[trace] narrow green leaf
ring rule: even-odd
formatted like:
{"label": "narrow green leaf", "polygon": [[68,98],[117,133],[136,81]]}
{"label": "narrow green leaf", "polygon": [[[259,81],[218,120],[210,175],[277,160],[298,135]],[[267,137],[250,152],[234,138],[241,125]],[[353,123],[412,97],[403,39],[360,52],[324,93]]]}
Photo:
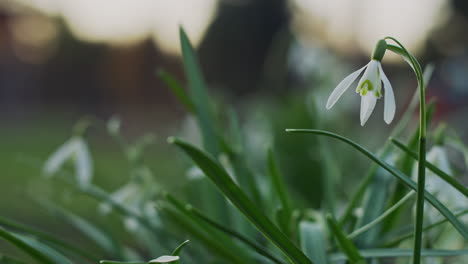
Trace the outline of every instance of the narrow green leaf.
{"label": "narrow green leaf", "polygon": [[[174,252],[170,255],[175,256],[180,256],[181,251],[189,242],[189,240],[187,240],[183,242],[173,251]],[[178,264],[179,262],[178,260],[173,262],[174,264]]]}
{"label": "narrow green leaf", "polygon": [[167,193],[166,192],[165,196],[168,202],[190,221],[197,225],[198,228],[204,230],[214,240],[228,250],[238,258],[244,261],[249,260],[249,255],[245,254],[243,250],[236,244],[232,240],[232,239],[223,233],[218,231],[217,228],[212,228],[212,226],[208,224],[195,215],[193,208],[190,204],[185,204],[177,199],[173,196]]}
{"label": "narrow green leaf", "polygon": [[203,143],[206,151],[216,157],[219,154],[220,148],[216,139],[217,138],[215,128],[214,129],[216,123],[213,114],[205,82],[202,75],[197,57],[193,48],[185,32],[181,26],[179,31],[180,35],[180,41],[183,58],[184,67],[190,90],[190,96],[194,106],[196,115],[197,116],[203,139]]}
{"label": "narrow green leaf", "polygon": [[360,228],[355,230],[350,234],[347,236],[349,239],[353,239],[374,226],[379,223],[393,212],[396,210],[412,197],[415,193],[416,192],[412,191],[405,196],[391,207],[388,209],[381,215],[365,225],[360,227]]}
{"label": "narrow green leaf", "polygon": [[[412,238],[414,233],[410,231],[398,236],[389,242],[385,242],[384,245],[386,247],[393,247],[397,246],[400,242],[404,241],[404,240]],[[424,226],[423,231],[425,232],[438,226],[447,222],[447,218],[444,218],[434,223]],[[463,210],[463,211],[456,213],[455,212],[455,217],[459,217],[468,214],[468,210]],[[404,230],[412,230],[414,226],[408,226],[404,228],[402,229]],[[386,241],[388,237],[384,237],[381,241]]]}
{"label": "narrow green leaf", "polygon": [[171,90],[172,92],[185,107],[187,111],[192,112],[190,113],[195,113],[195,108],[193,103],[182,86],[172,75],[161,69],[157,71],[157,74]]}
{"label": "narrow green leaf", "polygon": [[336,203],[337,198],[335,189],[334,187],[336,179],[338,179],[340,174],[339,168],[336,165],[333,159],[333,154],[330,149],[323,140],[318,140],[320,151],[324,161],[324,172],[322,175],[324,198],[325,203],[324,206],[329,213],[334,217],[336,217]]}
{"label": "narrow green leaf", "polygon": [[72,262],[64,255],[60,252],[53,248],[35,239],[28,236],[17,234],[13,234],[28,244],[41,252],[46,255],[53,260],[53,263],[68,264],[72,264]]}
{"label": "narrow green leaf", "polygon": [[[391,175],[381,168],[379,166],[375,172],[372,181],[369,186],[363,209],[363,215],[357,220],[357,227],[360,228],[370,223],[384,212],[388,199],[391,183],[393,179]],[[381,223],[374,226],[365,232],[364,232],[356,238],[356,243],[360,246],[364,248],[372,247],[379,235],[381,227]]]}
{"label": "narrow green leaf", "polygon": [[208,234],[205,229],[200,227],[200,225],[191,219],[185,214],[180,213],[180,210],[176,210],[172,207],[160,205],[158,207],[164,215],[164,216],[168,218],[171,223],[176,223],[177,226],[185,231],[210,250],[213,254],[223,258],[229,263],[240,264],[246,263],[244,259],[237,255],[233,252],[232,248],[228,248],[223,244]]}
{"label": "narrow green leaf", "polygon": [[[361,255],[365,258],[379,258],[400,257],[412,257],[413,253],[412,249],[389,249],[385,248],[383,249],[367,249],[359,251]],[[466,255],[468,254],[468,250],[441,250],[423,249],[421,253],[422,257],[445,257]],[[335,253],[330,255],[330,260],[333,262],[342,261],[346,261],[346,255],[341,253]]]}
{"label": "narrow green leaf", "polygon": [[377,166],[372,166],[370,170],[366,173],[365,177],[361,180],[355,192],[354,192],[350,201],[347,205],[345,211],[339,221],[341,227],[342,226],[350,220],[348,219],[351,219],[353,212],[363,198],[369,184],[370,184],[374,174],[377,169]]}
{"label": "narrow green leaf", "polygon": [[303,251],[314,263],[319,264],[328,264],[326,249],[326,242],[325,238],[324,231],[319,224],[314,222],[308,221],[300,221],[299,228],[301,247]]}
{"label": "narrow green leaf", "polygon": [[87,220],[63,208],[53,205],[50,203],[43,202],[42,205],[49,209],[53,214],[67,222],[80,231],[89,238],[96,243],[96,244],[107,252],[115,256],[120,258],[121,249],[118,245],[109,235],[102,231],[102,229],[96,226]]}
{"label": "narrow green leaf", "polygon": [[[203,145],[203,149],[218,159],[221,152],[220,140],[221,135],[216,128],[216,120],[207,89],[201,70],[197,56],[183,28],[181,26],[179,30],[184,69],[187,77],[190,97],[195,109],[195,113],[201,133]],[[226,210],[226,201],[208,184],[203,184],[200,191],[202,203],[202,208],[211,215],[214,215],[218,218],[223,218],[224,222],[228,220]]]}
{"label": "narrow green leaf", "polygon": [[240,123],[238,115],[233,107],[228,107],[227,115],[228,121],[228,137],[233,150],[232,152],[236,153],[240,153],[244,151],[245,149],[245,143],[243,139],[243,134]]}
{"label": "narrow green leaf", "polygon": [[13,229],[22,233],[36,237],[40,240],[48,243],[62,248],[68,251],[84,258],[90,261],[94,261],[99,258],[88,252],[57,238],[45,232],[40,231],[19,223],[0,216],[0,225],[8,228]]}
{"label": "narrow green leaf", "polygon": [[0,263],[5,264],[27,264],[27,263],[20,260],[15,259],[7,256],[3,255],[0,254]]}
{"label": "narrow green leaf", "polygon": [[188,208],[193,214],[195,216],[204,221],[213,227],[237,239],[246,245],[250,247],[257,253],[269,259],[273,262],[278,264],[282,264],[282,262],[254,242],[245,237],[241,234],[222,225],[212,220],[199,211],[192,207]]}
{"label": "narrow green leaf", "polygon": [[[415,162],[413,158],[406,154],[402,153],[399,158],[396,162],[395,167],[399,169],[403,174],[408,175],[412,174]],[[388,217],[386,219],[382,225],[383,226],[381,232],[386,232],[393,229],[394,227],[398,225],[399,215],[404,212],[406,206],[402,206],[401,208],[395,211]],[[398,182],[393,190],[393,195],[389,200],[389,204],[394,204],[404,196],[407,191],[405,186],[402,182]],[[415,128],[415,129],[412,135],[410,136],[407,144],[410,149],[417,149],[419,141],[419,126]],[[433,113],[435,112],[435,103],[432,101],[428,103],[426,112],[427,120],[427,126],[429,126],[432,120]],[[430,76],[429,73],[432,73],[433,67],[430,63],[425,69],[424,73],[425,83],[427,85]],[[386,141],[385,145],[387,144],[393,148],[396,148],[390,141]],[[398,134],[391,134],[393,135],[389,138],[393,137],[397,137]],[[419,102],[419,96],[416,96],[417,99],[416,102]],[[416,88],[415,95],[419,92]],[[409,104],[413,104],[413,100],[412,102]]]}
{"label": "narrow green leaf", "polygon": [[245,194],[234,182],[228,174],[212,157],[190,144],[176,138],[168,138],[169,142],[176,145],[184,151],[216,185],[219,189],[264,235],[268,238],[289,258],[295,263],[306,264],[312,263],[289,239],[286,235],[279,230],[261,211],[261,210],[252,203]]}
{"label": "narrow green leaf", "polygon": [[[30,241],[26,241],[22,239],[16,235],[0,227],[0,238],[2,238],[26,253],[36,260],[40,262],[40,263],[49,264],[63,264],[65,263],[56,262],[55,259],[43,252],[41,250],[30,244]],[[66,263],[70,263],[69,260],[68,262],[64,262]]]}
{"label": "narrow green leaf", "polygon": [[283,230],[286,234],[290,234],[289,221],[291,216],[292,210],[291,201],[289,197],[288,198],[287,188],[282,176],[279,168],[276,162],[272,148],[269,148],[268,151],[268,157],[267,157],[269,173],[271,181],[272,186],[274,191],[278,197],[281,204],[282,211],[281,218],[281,222],[279,223]]}
{"label": "narrow green leaf", "polygon": [[[307,133],[326,136],[334,138],[344,142],[348,144],[369,158],[396,177],[409,188],[416,190],[418,185],[413,181],[407,176],[403,174],[393,167],[386,162],[382,160],[363,147],[351,140],[342,136],[329,132],[320,130],[304,129],[287,129],[286,132],[297,133]],[[425,194],[425,199],[435,207],[441,214],[445,216],[456,229],[464,238],[468,240],[468,231],[464,224],[459,221],[448,208],[443,205],[439,200],[432,195],[426,191]]]}
{"label": "narrow green leaf", "polygon": [[340,247],[346,255],[348,260],[352,263],[364,263],[363,258],[360,254],[358,250],[351,240],[348,239],[341,229],[338,224],[333,218],[331,215],[327,215],[326,219],[331,232],[332,232],[337,240]]}
{"label": "narrow green leaf", "polygon": [[174,252],[170,255],[175,256],[180,256],[180,253],[183,248],[191,241],[187,240],[183,242],[173,251]]}
{"label": "narrow green leaf", "polygon": [[254,175],[251,171],[248,165],[248,154],[244,152],[246,151],[245,143],[243,139],[242,133],[239,122],[238,117],[233,108],[228,111],[229,127],[229,131],[228,135],[230,146],[222,137],[223,145],[223,152],[227,153],[231,161],[235,175],[240,187],[243,188],[256,204],[261,204],[261,196],[259,188]]}
{"label": "narrow green leaf", "polygon": [[[438,167],[426,160],[425,164],[427,169],[428,169],[437,175],[452,186],[453,187],[459,191],[467,197],[468,197],[468,188],[464,187],[460,182],[456,180],[456,178],[446,173],[438,168]],[[411,157],[416,160],[418,160],[418,155],[416,152],[412,151],[401,142],[396,139],[392,138],[391,140],[394,145],[396,146]]]}

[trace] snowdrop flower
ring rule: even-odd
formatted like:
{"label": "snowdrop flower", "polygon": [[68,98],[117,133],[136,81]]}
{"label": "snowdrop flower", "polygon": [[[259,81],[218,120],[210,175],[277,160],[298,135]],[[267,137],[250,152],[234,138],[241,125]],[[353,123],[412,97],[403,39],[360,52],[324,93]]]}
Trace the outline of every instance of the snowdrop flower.
{"label": "snowdrop flower", "polygon": [[364,73],[360,80],[356,89],[356,93],[360,93],[361,99],[360,121],[362,126],[366,123],[374,109],[378,98],[379,99],[383,96],[382,91],[382,81],[385,94],[384,95],[384,120],[388,125],[393,120],[395,113],[395,100],[393,90],[391,85],[381,66],[381,62],[386,50],[386,44],[385,40],[380,40],[377,44],[372,56],[372,60],[365,66],[349,75],[338,84],[329,97],[326,106],[327,110],[332,107],[363,71]]}
{"label": "snowdrop flower", "polygon": [[91,181],[93,172],[93,164],[90,152],[87,144],[84,138],[80,136],[74,136],[62,145],[52,154],[48,158],[43,167],[43,171],[46,177],[50,177],[54,175],[62,169],[68,161],[72,162],[75,168],[74,172],[75,172],[76,181],[80,186],[85,187],[89,185]]}

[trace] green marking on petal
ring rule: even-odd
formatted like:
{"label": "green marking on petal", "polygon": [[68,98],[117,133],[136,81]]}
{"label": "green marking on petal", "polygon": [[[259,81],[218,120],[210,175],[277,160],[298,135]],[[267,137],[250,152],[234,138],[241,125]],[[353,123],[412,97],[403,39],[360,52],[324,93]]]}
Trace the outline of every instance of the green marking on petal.
{"label": "green marking on petal", "polygon": [[371,91],[374,89],[372,82],[368,79],[364,81],[363,81],[359,88],[361,89],[365,89]]}
{"label": "green marking on petal", "polygon": [[382,96],[382,94],[380,90],[376,90],[375,92],[375,96],[378,98],[381,98]]}
{"label": "green marking on petal", "polygon": [[362,95],[360,96],[363,96],[367,94],[368,90],[366,89],[362,89],[360,94]]}

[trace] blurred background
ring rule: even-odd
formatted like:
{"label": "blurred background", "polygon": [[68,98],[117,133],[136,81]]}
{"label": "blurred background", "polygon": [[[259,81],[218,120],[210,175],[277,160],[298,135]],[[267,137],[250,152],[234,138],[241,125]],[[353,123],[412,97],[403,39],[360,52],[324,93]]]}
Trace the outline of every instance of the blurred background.
{"label": "blurred background", "polygon": [[[160,68],[172,74],[183,83],[185,78],[181,62],[178,35],[179,24],[183,26],[197,50],[202,68],[211,93],[222,109],[227,106],[239,112],[242,125],[252,146],[262,146],[274,140],[281,154],[281,160],[289,181],[308,204],[317,207],[320,202],[320,193],[312,195],[307,184],[298,175],[311,170],[319,160],[303,154],[309,152],[302,137],[293,140],[283,135],[284,128],[319,128],[344,133],[371,148],[381,145],[392,127],[383,122],[383,104],[379,104],[364,130],[359,126],[359,97],[349,91],[331,111],[325,112],[325,102],[330,92],[343,77],[367,63],[376,41],[386,36],[394,36],[407,46],[424,64],[434,63],[436,68],[428,89],[428,97],[437,99],[435,122],[442,119],[455,127],[461,137],[467,137],[468,88],[468,2],[461,0],[395,0],[391,1],[357,0],[52,0],[0,0],[0,195],[0,214],[49,229],[66,229],[34,204],[35,199],[53,194],[53,188],[40,177],[42,164],[53,151],[70,137],[73,125],[83,116],[89,116],[93,121],[89,142],[95,165],[94,182],[111,191],[127,180],[124,156],[106,133],[105,124],[110,117],[116,115],[120,117],[124,135],[130,142],[148,132],[156,134],[156,141],[145,156],[148,165],[168,190],[181,191],[180,178],[184,175],[179,154],[166,144],[167,135],[183,135],[194,139],[193,122],[156,73]],[[416,81],[409,67],[399,58],[388,53],[383,62],[384,70],[392,83],[397,97],[397,121],[407,105],[416,87]],[[367,167],[364,158],[344,155],[338,158],[343,166],[358,164],[348,179],[353,179]],[[76,210],[93,217],[96,207],[82,200],[75,203]]]}

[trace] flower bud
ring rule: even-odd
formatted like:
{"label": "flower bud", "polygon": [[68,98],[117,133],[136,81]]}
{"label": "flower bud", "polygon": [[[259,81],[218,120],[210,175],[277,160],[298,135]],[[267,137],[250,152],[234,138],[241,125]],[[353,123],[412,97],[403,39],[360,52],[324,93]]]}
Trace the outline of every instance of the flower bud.
{"label": "flower bud", "polygon": [[376,60],[380,62],[383,58],[386,51],[387,45],[386,41],[383,39],[382,39],[378,41],[375,47],[371,58],[372,60]]}

